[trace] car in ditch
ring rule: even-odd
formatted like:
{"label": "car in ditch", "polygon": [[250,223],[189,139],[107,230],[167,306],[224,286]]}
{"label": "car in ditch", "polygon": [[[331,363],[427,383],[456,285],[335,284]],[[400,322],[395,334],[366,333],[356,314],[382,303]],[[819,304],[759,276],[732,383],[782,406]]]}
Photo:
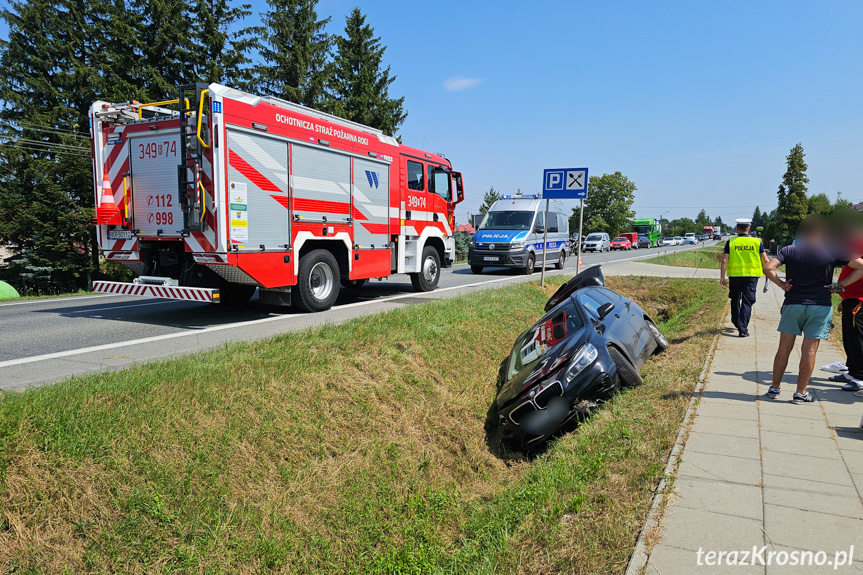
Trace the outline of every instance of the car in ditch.
{"label": "car in ditch", "polygon": [[633,300],[606,287],[600,266],[592,266],[562,285],[546,304],[544,316],[518,337],[508,358],[502,363],[498,380],[498,391],[494,406],[501,441],[516,450],[529,452],[541,447],[547,440],[603,402],[609,400],[619,389],[640,385],[642,381],[639,371],[651,355],[666,350],[669,342],[646,312]]}

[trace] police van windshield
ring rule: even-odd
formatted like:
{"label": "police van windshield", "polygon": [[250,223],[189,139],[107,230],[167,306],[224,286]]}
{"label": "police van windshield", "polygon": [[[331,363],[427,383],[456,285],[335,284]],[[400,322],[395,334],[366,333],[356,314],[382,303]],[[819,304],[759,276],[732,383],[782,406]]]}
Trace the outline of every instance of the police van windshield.
{"label": "police van windshield", "polygon": [[486,215],[479,227],[480,230],[488,229],[497,230],[526,230],[530,228],[534,215],[534,211],[489,211]]}

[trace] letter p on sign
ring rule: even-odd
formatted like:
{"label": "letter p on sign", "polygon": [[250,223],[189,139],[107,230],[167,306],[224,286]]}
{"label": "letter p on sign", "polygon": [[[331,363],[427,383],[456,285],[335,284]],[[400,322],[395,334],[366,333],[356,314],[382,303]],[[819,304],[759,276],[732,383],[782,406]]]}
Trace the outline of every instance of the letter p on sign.
{"label": "letter p on sign", "polygon": [[564,189],[564,171],[551,171],[546,174],[547,179],[545,189],[550,190],[560,190]]}

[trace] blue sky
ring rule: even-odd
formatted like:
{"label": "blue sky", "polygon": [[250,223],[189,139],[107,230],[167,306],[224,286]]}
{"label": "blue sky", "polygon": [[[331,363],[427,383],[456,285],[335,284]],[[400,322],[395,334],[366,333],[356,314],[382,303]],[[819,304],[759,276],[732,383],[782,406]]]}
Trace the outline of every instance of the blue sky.
{"label": "blue sky", "polygon": [[[642,2],[480,2],[440,1],[434,2],[364,2],[359,4],[387,47],[386,61],[398,77],[391,92],[405,96],[409,116],[401,131],[404,143],[446,154],[464,175],[468,197],[456,213],[460,223],[477,208],[490,185],[504,192],[536,192],[541,185],[543,167],[589,167],[592,174],[620,171],[637,183],[635,207],[639,216],[694,217],[701,207],[727,221],[752,214],[755,204],[774,209],[786,153],[799,141],[807,152],[811,192],[824,192],[834,198],[837,191],[853,201],[863,201],[860,170],[863,165],[863,83],[862,3],[854,1]],[[330,31],[341,31],[345,15],[357,2],[321,0],[318,14],[334,16]]]}
{"label": "blue sky", "polygon": [[[789,148],[801,141],[807,153],[811,192],[825,192],[833,198],[838,191],[852,201],[863,201],[863,186],[858,172],[863,165],[863,42],[860,35],[863,1],[807,1],[648,2],[638,1],[576,2],[449,1],[422,2],[378,0],[359,3],[388,49],[384,59],[398,77],[391,94],[405,97],[409,117],[400,132],[406,144],[446,154],[464,175],[468,196],[456,213],[460,223],[476,210],[490,185],[505,193],[539,191],[543,167],[589,167],[593,176],[619,170],[637,184],[635,206],[638,216],[693,217],[701,207],[727,221],[750,215],[756,204],[772,210]],[[329,32],[342,32],[345,17],[357,1],[321,0],[317,10],[322,17],[332,16]],[[252,0],[255,25],[266,6],[264,0]]]}

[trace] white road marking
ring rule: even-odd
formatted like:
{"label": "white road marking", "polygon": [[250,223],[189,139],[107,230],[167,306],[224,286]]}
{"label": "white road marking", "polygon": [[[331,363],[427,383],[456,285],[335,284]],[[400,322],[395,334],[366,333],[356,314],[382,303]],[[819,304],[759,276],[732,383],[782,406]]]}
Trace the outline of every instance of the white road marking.
{"label": "white road marking", "polygon": [[20,305],[47,303],[52,303],[72,300],[77,301],[94,298],[111,297],[120,297],[116,294],[97,294],[99,295],[76,296],[69,297],[49,298],[16,302],[0,303],[0,307]]}
{"label": "white road marking", "polygon": [[[127,305],[122,305],[100,308],[88,308],[88,309],[65,312],[67,314],[85,313],[92,312],[105,311],[115,309],[122,309],[135,307],[157,305],[171,303],[187,303],[187,300],[179,300],[161,299],[158,301],[143,303],[139,303]],[[196,303],[208,303],[200,301]]]}
{"label": "white road marking", "polygon": [[[214,332],[306,316],[311,314],[295,314],[291,315],[280,315],[234,323],[218,325],[196,330],[190,330],[107,344],[9,360],[0,362],[0,369],[13,366],[67,357],[149,343]],[[429,293],[438,293],[521,279],[526,279],[534,277],[515,275],[443,288],[439,288]],[[341,305],[336,308],[338,310],[359,307],[411,298],[421,297],[420,293],[413,292],[394,296]],[[654,253],[600,263],[608,264],[659,255]],[[547,270],[546,275],[557,275],[572,271],[570,268],[561,270]],[[156,303],[173,303],[171,299],[164,302],[150,302],[141,305],[152,305]],[[691,249],[698,249],[696,247],[677,250],[684,251]]]}

